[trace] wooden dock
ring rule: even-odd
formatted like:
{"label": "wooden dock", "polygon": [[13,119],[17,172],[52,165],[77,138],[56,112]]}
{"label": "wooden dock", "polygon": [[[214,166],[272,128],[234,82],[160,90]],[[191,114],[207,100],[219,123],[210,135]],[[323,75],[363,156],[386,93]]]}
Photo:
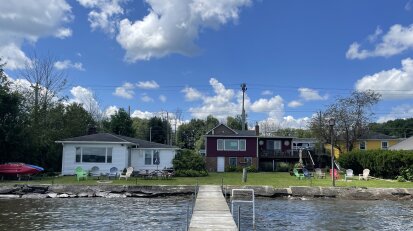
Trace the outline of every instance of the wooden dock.
{"label": "wooden dock", "polygon": [[197,196],[193,213],[189,228],[190,231],[207,230],[232,230],[236,231],[238,229],[234,220],[230,212],[229,208],[225,199],[222,193],[220,186],[200,186],[199,191]]}

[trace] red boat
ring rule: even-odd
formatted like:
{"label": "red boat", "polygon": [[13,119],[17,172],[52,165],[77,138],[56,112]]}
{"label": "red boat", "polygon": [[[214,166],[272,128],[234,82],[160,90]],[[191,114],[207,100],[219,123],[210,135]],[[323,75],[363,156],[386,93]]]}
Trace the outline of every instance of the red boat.
{"label": "red boat", "polygon": [[36,174],[44,170],[43,168],[38,166],[21,163],[7,163],[5,164],[0,164],[0,175],[31,175]]}

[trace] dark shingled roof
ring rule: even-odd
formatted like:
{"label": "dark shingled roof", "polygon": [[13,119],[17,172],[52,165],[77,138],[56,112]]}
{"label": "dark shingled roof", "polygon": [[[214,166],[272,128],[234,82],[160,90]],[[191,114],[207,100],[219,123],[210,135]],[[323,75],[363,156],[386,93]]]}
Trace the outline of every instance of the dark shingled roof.
{"label": "dark shingled roof", "polygon": [[125,143],[129,143],[133,145],[137,145],[140,148],[177,148],[177,147],[169,145],[152,142],[147,141],[130,137],[122,136],[109,133],[96,133],[98,134],[94,134],[76,137],[64,139],[61,141],[56,141],[59,142],[63,142],[61,143],[70,142],[104,142]]}
{"label": "dark shingled roof", "polygon": [[381,133],[373,132],[369,132],[369,133],[361,137],[359,140],[367,139],[368,140],[380,140],[393,139],[397,139],[396,137],[387,135]]}

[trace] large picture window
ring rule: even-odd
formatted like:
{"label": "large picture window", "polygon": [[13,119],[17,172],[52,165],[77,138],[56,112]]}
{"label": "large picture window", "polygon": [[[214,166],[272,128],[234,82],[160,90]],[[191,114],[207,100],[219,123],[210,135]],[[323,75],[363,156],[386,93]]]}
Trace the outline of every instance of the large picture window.
{"label": "large picture window", "polygon": [[78,163],[112,163],[112,147],[76,147],[76,153],[75,162]]}
{"label": "large picture window", "polygon": [[217,150],[220,151],[245,151],[246,149],[246,140],[244,139],[218,139],[217,142]]}

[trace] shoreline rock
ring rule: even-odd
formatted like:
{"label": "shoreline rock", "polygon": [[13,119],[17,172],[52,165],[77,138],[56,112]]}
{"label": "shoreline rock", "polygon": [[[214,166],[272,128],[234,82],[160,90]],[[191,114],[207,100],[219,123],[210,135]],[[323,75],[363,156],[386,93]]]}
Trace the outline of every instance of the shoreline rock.
{"label": "shoreline rock", "polygon": [[[149,186],[125,185],[4,185],[0,187],[0,198],[25,198],[29,199],[58,198],[90,198],[94,197],[113,198],[140,197],[144,197],[148,198],[155,197],[190,195],[194,194],[195,190],[195,186],[171,186],[167,185]],[[413,188],[375,188],[337,187],[319,187],[297,186],[292,186],[288,188],[275,188],[271,186],[223,186],[223,193],[226,197],[231,195],[231,190],[236,188],[253,189],[256,197],[283,198],[329,198],[355,200],[413,200]]]}

